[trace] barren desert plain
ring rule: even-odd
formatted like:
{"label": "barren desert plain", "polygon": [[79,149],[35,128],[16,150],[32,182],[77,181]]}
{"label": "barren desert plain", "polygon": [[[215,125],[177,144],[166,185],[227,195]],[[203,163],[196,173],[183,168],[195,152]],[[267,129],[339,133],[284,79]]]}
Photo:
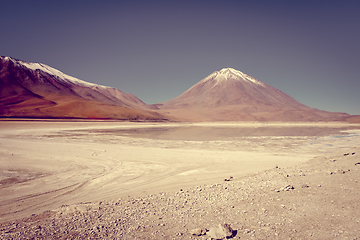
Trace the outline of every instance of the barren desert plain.
{"label": "barren desert plain", "polygon": [[[305,123],[213,122],[205,123],[91,121],[75,121],[3,119],[0,123],[0,239],[223,239],[227,238],[242,239],[360,239],[360,124],[338,123]],[[230,225],[231,235],[227,234],[223,227],[225,223]]]}

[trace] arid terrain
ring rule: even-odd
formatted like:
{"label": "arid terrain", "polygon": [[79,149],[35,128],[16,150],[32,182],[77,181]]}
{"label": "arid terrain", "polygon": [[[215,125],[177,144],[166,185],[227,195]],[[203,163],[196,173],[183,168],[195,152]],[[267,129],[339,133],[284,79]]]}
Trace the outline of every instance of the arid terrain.
{"label": "arid terrain", "polygon": [[233,122],[211,123],[162,123],[86,121],[10,121],[0,121],[0,239],[85,239],[89,238],[108,239],[206,239],[214,237],[214,227],[225,223],[230,224],[233,231],[230,237],[245,239],[355,239],[360,238],[360,214],[359,210],[360,125],[340,123],[241,123]]}

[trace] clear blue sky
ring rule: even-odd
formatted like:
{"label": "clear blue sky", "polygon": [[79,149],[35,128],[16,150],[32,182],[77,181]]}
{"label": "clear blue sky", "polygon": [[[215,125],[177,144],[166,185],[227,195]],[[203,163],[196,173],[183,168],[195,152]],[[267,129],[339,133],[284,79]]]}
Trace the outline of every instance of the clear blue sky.
{"label": "clear blue sky", "polygon": [[0,7],[2,22],[0,33],[0,55],[13,57],[22,60],[47,64],[65,73],[89,82],[114,87],[126,93],[132,93],[148,104],[166,101],[176,97],[209,74],[224,67],[232,67],[256,78],[290,95],[302,103],[318,109],[360,114],[360,1],[343,0],[339,1],[296,0],[232,1],[227,0],[215,1],[145,1],[71,0],[49,0],[43,1],[31,0],[1,0]]}

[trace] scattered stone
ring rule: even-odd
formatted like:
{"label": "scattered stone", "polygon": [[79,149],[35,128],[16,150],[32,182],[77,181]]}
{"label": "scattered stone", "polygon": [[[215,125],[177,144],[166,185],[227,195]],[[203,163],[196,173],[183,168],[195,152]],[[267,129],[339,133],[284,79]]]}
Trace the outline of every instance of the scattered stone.
{"label": "scattered stone", "polygon": [[345,153],[344,156],[347,156],[351,153]]}
{"label": "scattered stone", "polygon": [[288,191],[293,189],[295,188],[291,185],[288,185],[278,190],[274,190],[277,192],[284,191]]}
{"label": "scattered stone", "polygon": [[235,232],[233,230],[230,226],[231,225],[224,223],[226,224],[220,224],[216,227],[212,227],[207,234],[212,239],[224,239],[231,238],[235,236]]}
{"label": "scattered stone", "polygon": [[197,228],[199,229],[194,229],[190,231],[190,234],[196,236],[201,236],[206,234],[206,229],[201,229]]}
{"label": "scattered stone", "polygon": [[[273,169],[262,174],[263,178],[253,177],[227,183],[199,186],[188,189],[181,189],[173,193],[161,193],[138,199],[126,198],[115,202],[83,203],[79,205],[66,205],[56,212],[49,212],[44,215],[33,215],[31,219],[8,223],[0,223],[0,239],[57,239],[62,238],[114,239],[118,238],[137,239],[223,239],[235,238],[258,239],[264,239],[273,237],[277,238],[286,238],[291,235],[295,239],[306,239],[308,234],[300,231],[296,224],[307,224],[306,218],[292,219],[300,213],[310,217],[317,217],[316,212],[323,211],[327,217],[319,216],[322,231],[330,229],[327,221],[342,221],[345,227],[349,218],[340,210],[336,208],[339,199],[345,198],[350,204],[346,205],[347,209],[356,211],[358,195],[358,180],[355,179],[357,172],[353,164],[360,165],[360,160],[354,156],[347,161],[322,159],[321,164],[326,167],[319,170],[314,168],[299,170],[295,168],[287,168],[284,172]],[[321,194],[328,195],[337,200],[325,201],[317,204],[315,208],[308,208],[304,203]],[[337,238],[345,238],[353,232],[357,232],[355,223],[349,231],[336,230]],[[331,191],[327,192],[332,186],[348,176],[350,181],[344,181],[344,187],[340,184]],[[189,229],[194,223],[198,226],[215,226],[209,230],[205,229]],[[217,225],[216,221],[225,222],[231,222],[235,227],[243,226],[234,231],[228,224]],[[267,191],[290,191],[296,186],[296,191],[280,194]],[[308,178],[298,177],[302,173],[307,173]],[[331,177],[323,177],[330,173],[335,175]],[[300,198],[295,197],[299,188]],[[173,217],[177,217],[177,222],[172,221]],[[230,177],[224,181],[230,181],[234,178]],[[316,238],[311,232],[309,236]],[[313,182],[310,177],[316,177]],[[242,236],[237,236],[238,230]],[[350,189],[351,191],[337,191]]]}
{"label": "scattered stone", "polygon": [[353,152],[352,155],[355,155],[355,152]]}
{"label": "scattered stone", "polygon": [[225,181],[232,181],[233,179],[233,177],[231,175],[230,177],[225,179]]}
{"label": "scattered stone", "polygon": [[335,159],[331,159],[330,162],[334,162],[338,160]]}

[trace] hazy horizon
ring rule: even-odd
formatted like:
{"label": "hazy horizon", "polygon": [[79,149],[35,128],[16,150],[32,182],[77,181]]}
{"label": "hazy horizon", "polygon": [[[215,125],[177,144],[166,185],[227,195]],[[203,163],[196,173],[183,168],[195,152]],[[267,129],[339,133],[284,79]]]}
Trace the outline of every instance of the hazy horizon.
{"label": "hazy horizon", "polygon": [[2,2],[2,17],[7,20],[1,32],[0,45],[2,49],[0,55],[8,56],[25,61],[43,63],[84,81],[117,88],[124,92],[134,94],[147,104],[164,102],[176,97],[198,82],[212,73],[226,67],[230,67],[241,71],[286,93],[305,105],[322,110],[360,114],[360,84],[358,72],[360,34],[358,30],[360,26],[360,1],[304,1],[300,2],[278,1],[183,1],[179,2],[155,1],[60,1],[28,1],[20,0]]}

